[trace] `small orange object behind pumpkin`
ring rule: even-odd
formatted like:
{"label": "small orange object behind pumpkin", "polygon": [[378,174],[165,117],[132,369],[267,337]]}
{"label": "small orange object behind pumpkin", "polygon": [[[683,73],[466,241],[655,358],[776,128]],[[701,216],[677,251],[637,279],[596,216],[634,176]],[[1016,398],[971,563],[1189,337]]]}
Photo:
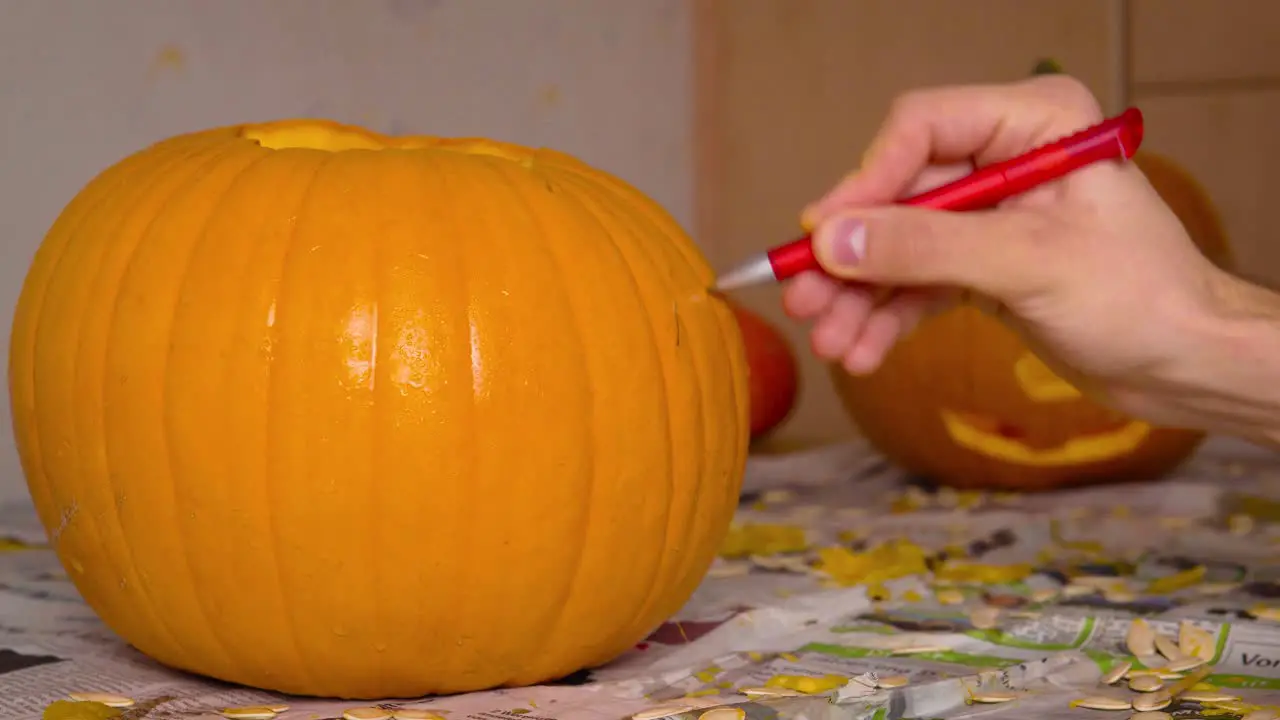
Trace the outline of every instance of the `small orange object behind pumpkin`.
{"label": "small orange object behind pumpkin", "polygon": [[745,345],[750,378],[750,432],[753,440],[761,438],[782,423],[794,408],[798,389],[798,375],[797,362],[791,346],[779,330],[758,314],[739,305],[730,303],[736,317]]}
{"label": "small orange object behind pumpkin", "polygon": [[[962,305],[925,321],[892,350],[881,367],[870,376],[854,377],[833,366],[831,376],[844,406],[867,440],[906,469],[955,487],[1024,490],[1040,490],[1099,482],[1149,479],[1163,475],[1185,460],[1205,438],[1203,432],[1158,427],[1121,415],[1085,397],[1041,362],[1012,330],[975,307]],[[1133,160],[1165,201],[1170,205],[1202,252],[1217,265],[1228,268],[1232,261],[1226,236],[1209,197],[1188,173],[1166,157],[1140,151]]]}

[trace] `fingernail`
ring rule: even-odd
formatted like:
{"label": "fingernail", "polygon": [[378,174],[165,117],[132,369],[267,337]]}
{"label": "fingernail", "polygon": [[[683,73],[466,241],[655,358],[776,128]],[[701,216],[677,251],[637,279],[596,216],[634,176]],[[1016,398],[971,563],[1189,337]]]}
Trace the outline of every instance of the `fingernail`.
{"label": "fingernail", "polygon": [[840,217],[831,221],[822,228],[822,240],[826,246],[830,260],[840,266],[847,267],[857,266],[865,256],[866,246],[866,232],[864,223],[856,218]]}
{"label": "fingernail", "polygon": [[806,232],[812,233],[817,224],[818,208],[817,203],[806,206],[802,211],[799,220],[801,228]]}

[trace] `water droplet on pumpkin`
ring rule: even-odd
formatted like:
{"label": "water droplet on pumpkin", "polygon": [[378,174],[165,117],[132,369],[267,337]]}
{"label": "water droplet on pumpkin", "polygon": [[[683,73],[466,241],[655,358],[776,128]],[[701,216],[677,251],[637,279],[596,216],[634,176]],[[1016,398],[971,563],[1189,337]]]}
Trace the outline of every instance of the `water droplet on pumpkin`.
{"label": "water droplet on pumpkin", "polygon": [[333,634],[340,637],[346,637],[348,633],[347,629],[343,626],[337,625],[332,628]]}

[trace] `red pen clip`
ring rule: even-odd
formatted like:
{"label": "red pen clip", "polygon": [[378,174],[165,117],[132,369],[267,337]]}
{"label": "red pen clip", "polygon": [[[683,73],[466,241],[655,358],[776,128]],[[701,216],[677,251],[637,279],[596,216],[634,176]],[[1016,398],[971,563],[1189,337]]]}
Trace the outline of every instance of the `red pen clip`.
{"label": "red pen clip", "polygon": [[[1142,112],[1132,106],[1119,115],[1062,139],[1042,146],[1014,158],[986,166],[963,178],[926,192],[901,200],[897,204],[940,210],[965,211],[989,208],[1008,198],[1060,178],[1087,165],[1106,160],[1127,160],[1135,154],[1143,139],[1144,129]],[[805,271],[822,269],[813,254],[811,234],[775,248],[721,276],[716,285],[717,290],[724,291],[770,281],[780,282]]]}

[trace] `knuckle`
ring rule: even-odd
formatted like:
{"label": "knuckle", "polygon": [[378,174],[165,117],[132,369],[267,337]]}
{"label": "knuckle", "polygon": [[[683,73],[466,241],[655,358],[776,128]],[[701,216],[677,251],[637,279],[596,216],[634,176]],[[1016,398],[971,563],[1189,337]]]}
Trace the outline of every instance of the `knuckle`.
{"label": "knuckle", "polygon": [[1093,124],[1103,119],[1104,115],[1101,105],[1093,91],[1082,81],[1072,76],[1064,74],[1037,76],[1031,82],[1040,98],[1053,104],[1073,121],[1083,124]]}
{"label": "knuckle", "polygon": [[884,124],[887,130],[901,132],[911,132],[917,128],[927,126],[927,122],[937,104],[939,90],[929,88],[908,90],[898,95],[891,101]]}
{"label": "knuckle", "polygon": [[869,220],[867,228],[869,241],[865,263],[869,271],[890,278],[898,278],[919,273],[923,269],[937,264],[935,234],[932,227],[917,220],[911,213],[903,213],[891,220],[887,218],[877,218]]}
{"label": "knuckle", "polygon": [[889,118],[898,118],[909,117],[915,114],[919,108],[926,104],[931,91],[927,89],[913,89],[898,94],[891,102],[888,114]]}

